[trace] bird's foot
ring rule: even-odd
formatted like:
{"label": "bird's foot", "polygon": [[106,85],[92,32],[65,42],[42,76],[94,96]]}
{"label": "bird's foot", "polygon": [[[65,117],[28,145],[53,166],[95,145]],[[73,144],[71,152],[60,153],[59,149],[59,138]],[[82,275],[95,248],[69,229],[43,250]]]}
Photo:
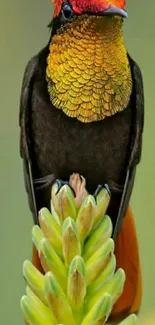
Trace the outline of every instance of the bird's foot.
{"label": "bird's foot", "polygon": [[69,186],[72,191],[75,197],[76,195],[75,190],[74,189],[70,183],[71,182],[60,180],[61,179],[56,179],[57,189],[56,193],[54,194],[58,194],[61,188],[65,185]]}
{"label": "bird's foot", "polygon": [[[66,181],[58,179],[56,181],[57,186],[57,190],[55,194],[57,194],[64,185],[68,185],[72,191],[74,195],[77,206],[80,207],[80,206],[85,198],[86,197],[87,197],[89,193],[86,188],[86,182],[85,178],[81,175],[77,173],[73,173],[69,178],[69,181]],[[99,194],[102,190],[102,189],[106,189],[106,190],[110,196],[111,193],[108,185],[106,184],[103,185],[99,184],[96,189],[93,195],[95,199],[96,199]]]}
{"label": "bird's foot", "polygon": [[108,185],[106,184],[103,185],[103,186],[100,184],[99,184],[96,189],[93,195],[95,198],[96,199],[98,195],[101,191],[103,188],[107,190],[108,194],[111,195],[111,193]]}

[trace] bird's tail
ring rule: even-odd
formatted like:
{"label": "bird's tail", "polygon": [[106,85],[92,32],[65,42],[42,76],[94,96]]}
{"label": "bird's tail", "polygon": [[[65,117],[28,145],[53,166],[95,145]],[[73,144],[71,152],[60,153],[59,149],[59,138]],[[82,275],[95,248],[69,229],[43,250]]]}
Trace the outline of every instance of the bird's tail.
{"label": "bird's tail", "polygon": [[121,316],[121,314],[125,314],[136,313],[138,312],[141,304],[142,292],[142,284],[141,269],[139,257],[139,251],[137,239],[136,229],[131,209],[129,207],[126,214],[121,230],[116,240],[115,252],[117,264],[117,268],[123,268],[126,274],[126,280],[123,293],[119,299],[114,306],[112,313],[113,318]]}

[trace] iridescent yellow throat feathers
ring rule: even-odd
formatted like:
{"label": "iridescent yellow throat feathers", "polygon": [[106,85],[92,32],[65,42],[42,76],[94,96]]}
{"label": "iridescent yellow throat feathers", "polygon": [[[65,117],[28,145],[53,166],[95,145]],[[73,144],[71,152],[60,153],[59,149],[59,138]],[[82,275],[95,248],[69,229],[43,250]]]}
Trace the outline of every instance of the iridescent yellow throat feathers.
{"label": "iridescent yellow throat feathers", "polygon": [[97,121],[103,119],[107,116],[110,116],[125,109],[129,101],[132,89],[131,74],[126,51],[123,40],[122,27],[122,22],[120,17],[101,17],[82,15],[75,19],[70,23],[68,23],[63,27],[52,37],[50,45],[50,52],[47,61],[46,77],[48,85],[48,90],[52,104],[57,108],[63,110],[67,116],[74,117],[83,122],[87,122]]}

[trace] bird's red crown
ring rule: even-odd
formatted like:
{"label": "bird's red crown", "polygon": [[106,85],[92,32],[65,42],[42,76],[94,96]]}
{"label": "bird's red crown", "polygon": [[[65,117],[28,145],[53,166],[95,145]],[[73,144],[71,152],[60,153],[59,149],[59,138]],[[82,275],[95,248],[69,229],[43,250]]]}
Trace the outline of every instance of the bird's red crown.
{"label": "bird's red crown", "polygon": [[[84,12],[88,12],[97,13],[101,11],[103,11],[107,9],[111,6],[113,6],[122,9],[126,8],[125,7],[125,0],[71,0],[69,1],[72,6],[73,10],[78,14],[82,14]],[[65,1],[63,0],[52,0],[52,1],[54,5],[54,16],[60,15],[59,14],[61,9],[62,3]]]}

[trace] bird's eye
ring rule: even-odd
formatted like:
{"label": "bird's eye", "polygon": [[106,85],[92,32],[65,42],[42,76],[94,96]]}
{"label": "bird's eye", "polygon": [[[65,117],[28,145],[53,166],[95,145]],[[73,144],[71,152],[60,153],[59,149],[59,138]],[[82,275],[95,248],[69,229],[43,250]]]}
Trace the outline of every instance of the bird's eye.
{"label": "bird's eye", "polygon": [[62,14],[66,21],[67,20],[73,15],[73,10],[70,5],[71,4],[65,3],[64,2],[62,9]]}

